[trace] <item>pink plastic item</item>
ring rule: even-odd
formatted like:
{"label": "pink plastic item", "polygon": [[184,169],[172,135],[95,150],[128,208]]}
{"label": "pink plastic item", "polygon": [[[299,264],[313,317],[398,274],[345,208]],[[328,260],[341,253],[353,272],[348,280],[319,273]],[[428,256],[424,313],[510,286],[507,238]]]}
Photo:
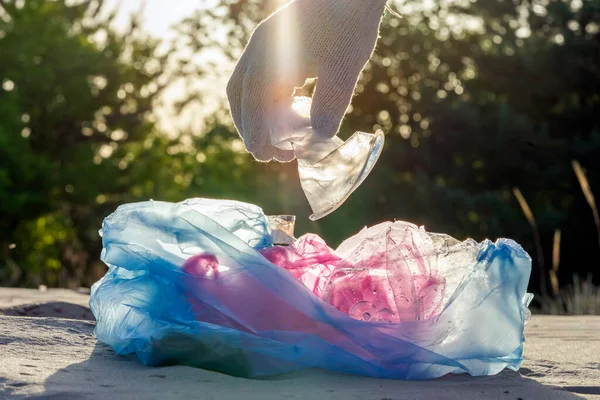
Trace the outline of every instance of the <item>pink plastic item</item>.
{"label": "pink plastic item", "polygon": [[290,246],[274,246],[261,252],[269,261],[286,269],[316,295],[343,312],[358,320],[377,322],[398,322],[430,319],[440,312],[444,297],[445,281],[437,272],[437,253],[430,237],[422,228],[403,222],[389,222],[363,230],[341,244],[337,250],[330,249],[322,239],[313,234],[303,236]]}
{"label": "pink plastic item", "polygon": [[306,234],[298,239],[292,246],[274,246],[260,251],[262,255],[272,263],[288,270],[294,277],[300,281],[316,295],[321,297],[325,291],[328,280],[335,268],[339,265],[342,260],[334,254],[333,250],[327,246],[323,239],[314,234]]}

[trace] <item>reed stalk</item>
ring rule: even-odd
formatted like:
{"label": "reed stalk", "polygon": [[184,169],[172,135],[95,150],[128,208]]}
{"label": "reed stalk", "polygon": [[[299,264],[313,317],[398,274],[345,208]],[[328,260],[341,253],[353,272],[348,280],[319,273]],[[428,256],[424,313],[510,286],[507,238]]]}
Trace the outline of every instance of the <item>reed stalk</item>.
{"label": "reed stalk", "polygon": [[543,249],[541,243],[541,239],[534,215],[526,200],[518,188],[513,188],[513,193],[519,204],[523,213],[530,225],[533,233],[535,247],[537,255],[538,264],[540,279],[540,291],[543,298],[547,295],[546,278],[546,273],[544,263]]}

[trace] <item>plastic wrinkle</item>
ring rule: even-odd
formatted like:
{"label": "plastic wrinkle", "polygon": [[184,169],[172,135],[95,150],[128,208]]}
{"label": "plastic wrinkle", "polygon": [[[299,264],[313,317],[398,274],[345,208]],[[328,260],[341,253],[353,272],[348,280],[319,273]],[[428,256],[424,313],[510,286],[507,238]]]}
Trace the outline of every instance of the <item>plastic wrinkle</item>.
{"label": "plastic wrinkle", "polygon": [[346,240],[335,251],[315,234],[304,235],[289,246],[274,246],[267,217],[256,205],[224,200],[192,199],[177,204],[152,201],[121,206],[104,221],[101,233],[103,241],[102,260],[110,267],[105,276],[92,286],[90,305],[97,320],[96,337],[120,354],[135,353],[144,365],[188,365],[248,378],[270,376],[307,368],[314,368],[373,377],[400,379],[431,379],[451,373],[467,373],[475,376],[496,374],[504,369],[520,369],[524,342],[523,328],[530,314],[527,308],[532,297],[527,291],[532,260],[518,244],[506,238],[494,242],[459,241],[404,222],[388,222],[367,228]]}
{"label": "plastic wrinkle", "polygon": [[352,241],[359,241],[359,245],[350,252],[346,249],[347,259],[337,254],[320,238],[313,234],[303,235],[293,246],[274,246],[260,251],[269,261],[288,270],[292,275],[310,289],[314,294],[355,319],[367,321],[394,322],[422,320],[432,318],[440,311],[444,295],[445,281],[443,277],[438,276],[434,257],[421,254],[433,250],[427,234],[413,225],[400,222],[389,224],[383,224],[362,232]]}

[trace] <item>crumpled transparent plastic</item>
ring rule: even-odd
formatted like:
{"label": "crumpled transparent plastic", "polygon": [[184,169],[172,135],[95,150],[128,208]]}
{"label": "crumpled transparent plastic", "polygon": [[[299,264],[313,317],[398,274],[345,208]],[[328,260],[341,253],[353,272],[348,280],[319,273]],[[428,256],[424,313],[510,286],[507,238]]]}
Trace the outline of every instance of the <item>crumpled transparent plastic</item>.
{"label": "crumpled transparent plastic", "polygon": [[401,379],[429,379],[452,373],[491,376],[506,368],[517,370],[522,362],[525,323],[529,317],[528,306],[532,296],[526,292],[531,268],[530,256],[515,242],[507,239],[477,243],[471,240],[462,243],[446,235],[429,233],[409,223],[385,222],[357,233],[334,250],[316,235],[305,235],[289,246],[274,245],[268,218],[254,205],[228,201],[193,199],[177,204],[152,201],[121,206],[105,220],[101,231],[103,242],[102,260],[110,267],[105,276],[92,287],[90,306],[98,322],[94,334],[120,354],[135,353],[144,364],[153,366],[179,364],[199,367],[242,377],[263,377],[308,368],[316,368],[373,377]]}
{"label": "crumpled transparent plastic", "polygon": [[[317,296],[353,318],[366,321],[395,322],[422,320],[432,318],[438,314],[444,299],[446,280],[438,270],[438,259],[446,257],[444,253],[461,251],[473,264],[479,247],[453,244],[453,250],[440,248],[449,245],[448,238],[432,235],[412,224],[398,221],[384,223],[362,231],[346,241],[335,251],[331,250],[320,237],[311,234],[303,236],[291,246],[275,246],[259,251],[270,261],[288,270]],[[448,282],[455,285],[459,282]]]}
{"label": "crumpled transparent plastic", "polygon": [[313,212],[309,218],[314,221],[322,218],[338,209],[367,177],[375,165],[383,149],[384,135],[380,129],[374,133],[356,132],[345,142],[336,136],[332,138],[323,138],[313,133],[310,117],[311,99],[307,97],[295,97],[291,99],[282,100],[273,107],[269,125],[271,142],[275,147],[294,152],[298,161],[298,168],[301,185]]}

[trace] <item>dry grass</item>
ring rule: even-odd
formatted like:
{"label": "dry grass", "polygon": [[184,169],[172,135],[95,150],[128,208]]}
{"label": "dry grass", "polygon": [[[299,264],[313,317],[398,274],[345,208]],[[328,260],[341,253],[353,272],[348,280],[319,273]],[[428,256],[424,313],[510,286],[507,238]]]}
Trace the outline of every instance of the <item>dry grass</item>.
{"label": "dry grass", "polygon": [[532,229],[537,256],[540,275],[540,289],[542,297],[547,297],[546,276],[546,272],[544,264],[543,248],[542,248],[540,235],[533,213],[526,200],[518,188],[514,188],[513,193],[519,204],[523,213],[528,221]]}
{"label": "dry grass", "polygon": [[553,293],[554,296],[559,296],[560,292],[560,286],[558,278],[558,272],[560,264],[560,252],[561,234],[561,230],[557,229],[554,233],[552,260],[552,268],[550,271],[550,280]]}
{"label": "dry grass", "polygon": [[600,315],[600,287],[594,286],[591,275],[585,280],[581,280],[576,275],[573,279],[573,284],[561,290],[558,296],[548,297],[541,297],[538,301],[540,305],[539,309],[534,308],[531,310],[535,313],[558,315]]}
{"label": "dry grass", "polygon": [[596,226],[598,238],[599,246],[600,244],[600,217],[593,193],[592,192],[586,175],[584,170],[577,160],[572,161],[572,166],[575,173],[583,193],[589,205],[592,210],[594,219]]}
{"label": "dry grass", "polygon": [[[578,276],[574,276],[573,283],[565,288],[561,289],[558,274],[560,263],[561,230],[557,229],[554,234],[552,260],[552,268],[549,272],[553,296],[542,295],[539,300],[540,308],[534,311],[546,314],[563,315],[600,315],[600,287],[594,286],[591,275],[585,280],[581,280]],[[599,246],[600,244],[600,217],[593,193],[584,170],[578,161],[574,160],[572,166],[582,191],[592,211],[597,231]],[[533,228],[537,230],[532,213],[524,198],[520,192],[515,192],[515,196],[519,202],[524,213]]]}

